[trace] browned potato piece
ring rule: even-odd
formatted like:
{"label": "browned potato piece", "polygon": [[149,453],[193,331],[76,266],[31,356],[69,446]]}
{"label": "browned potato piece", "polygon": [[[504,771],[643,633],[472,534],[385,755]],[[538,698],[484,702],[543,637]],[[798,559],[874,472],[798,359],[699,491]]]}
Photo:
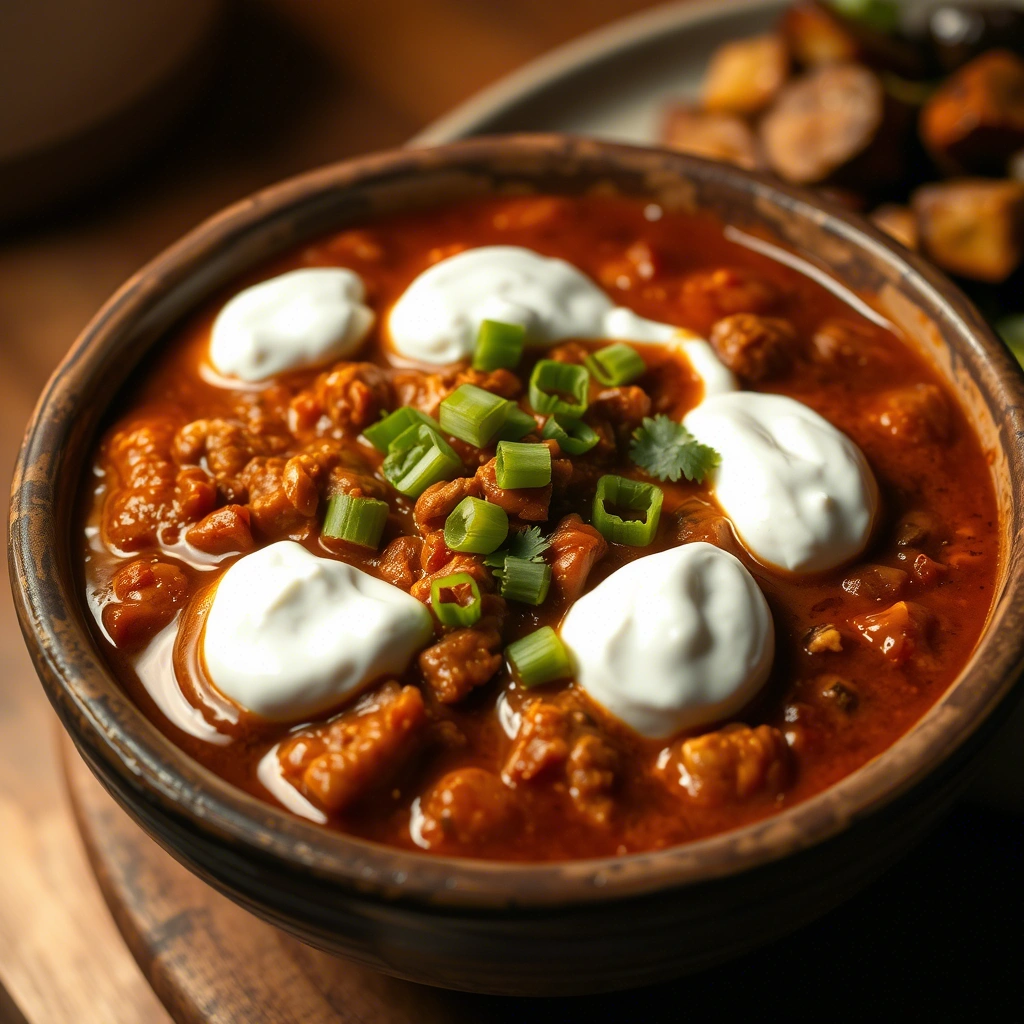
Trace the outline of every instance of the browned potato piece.
{"label": "browned potato piece", "polygon": [[894,117],[890,119],[886,97],[879,78],[865,67],[853,64],[836,64],[820,68],[788,84],[761,122],[761,138],[769,165],[782,177],[798,184],[814,184],[834,178],[841,171],[852,180],[877,186],[895,179],[902,168],[901,148],[892,137],[898,129]]}
{"label": "browned potato piece", "polygon": [[663,140],[666,146],[690,154],[735,165],[747,169],[756,169],[763,166],[755,133],[747,123],[735,115],[710,112],[679,104],[669,110],[663,132]]}
{"label": "browned potato piece", "polygon": [[1006,173],[1009,160],[1024,144],[1024,60],[1007,50],[993,50],[976,58],[950,77],[922,109],[920,131],[923,142],[938,164],[949,173],[965,172],[999,174]]}
{"label": "browned potato piece", "polygon": [[873,211],[870,218],[877,227],[905,247],[912,250],[917,250],[919,242],[917,222],[913,211],[907,207],[897,204],[883,204]]}
{"label": "browned potato piece", "polygon": [[709,111],[747,116],[758,113],[773,100],[783,85],[789,73],[789,57],[784,42],[777,35],[761,35],[724,44],[713,53],[705,76],[702,93],[703,106]]}
{"label": "browned potato piece", "polygon": [[912,205],[917,217],[922,250],[943,269],[973,279],[998,283],[1007,278],[1020,263],[1024,241],[1024,183],[1010,180],[961,179],[926,185],[918,189],[912,197]]}
{"label": "browned potato piece", "polygon": [[830,64],[855,61],[882,70],[888,70],[910,78],[919,77],[926,72],[921,56],[909,42],[896,36],[877,31],[861,23],[845,18],[825,4],[811,0],[799,0],[787,8],[779,24],[781,34],[793,59],[799,64],[809,68]]}

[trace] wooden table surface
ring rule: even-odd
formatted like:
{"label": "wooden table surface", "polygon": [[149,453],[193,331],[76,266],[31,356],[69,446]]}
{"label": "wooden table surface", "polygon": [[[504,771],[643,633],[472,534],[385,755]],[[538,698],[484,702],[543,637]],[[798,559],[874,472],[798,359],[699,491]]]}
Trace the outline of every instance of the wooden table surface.
{"label": "wooden table surface", "polygon": [[[276,179],[344,156],[399,144],[454,104],[523,62],[574,35],[651,4],[651,0],[509,0],[238,0],[228,6],[217,69],[200,103],[155,154],[104,192],[42,222],[0,235],[0,474],[8,480],[21,432],[43,383],[67,347],[106,297],[134,270],[202,218],[234,199]],[[164,1024],[169,1020],[117,933],[86,862],[68,806],[55,753],[58,726],[35,679],[16,624],[6,586],[0,590],[0,654],[6,672],[0,688],[0,1023],[61,1024]]]}
{"label": "wooden table surface", "polygon": [[[280,178],[345,156],[399,144],[460,100],[537,54],[599,24],[649,5],[652,0],[455,0],[267,0],[263,4],[241,0],[228,5],[216,71],[199,104],[159,150],[104,192],[44,221],[0,235],[0,477],[8,481],[26,420],[48,375],[92,314],[124,279],[182,233],[227,203]],[[0,689],[0,1024],[161,1024],[169,1020],[116,931],[87,866],[67,803],[55,754],[58,725],[35,679],[5,587],[0,587],[0,656],[5,672]]]}

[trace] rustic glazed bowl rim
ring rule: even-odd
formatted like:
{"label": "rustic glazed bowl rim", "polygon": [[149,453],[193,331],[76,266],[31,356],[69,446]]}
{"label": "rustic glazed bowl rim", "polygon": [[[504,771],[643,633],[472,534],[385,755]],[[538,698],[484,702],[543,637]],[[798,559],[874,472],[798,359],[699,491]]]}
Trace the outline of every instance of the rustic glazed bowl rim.
{"label": "rustic glazed bowl rim", "polygon": [[454,909],[537,908],[616,899],[722,878],[806,850],[907,793],[969,740],[1010,693],[1024,658],[1024,538],[1018,528],[1004,553],[1004,586],[971,662],[922,720],[884,753],[822,793],[752,825],[665,850],[598,859],[536,864],[471,860],[404,851],[327,830],[249,796],[203,768],[159,732],[120,690],[86,626],[79,581],[59,572],[60,552],[68,549],[71,527],[55,511],[72,475],[74,492],[80,487],[79,467],[64,467],[61,457],[113,341],[139,326],[160,296],[196,277],[214,257],[287,215],[315,214],[317,199],[369,183],[406,180],[426,171],[471,169],[486,175],[531,178],[530,166],[545,160],[651,174],[653,180],[714,180],[749,204],[785,209],[788,217],[809,219],[871,259],[914,290],[961,359],[977,374],[981,391],[1004,409],[996,423],[1011,482],[1013,525],[1019,526],[1024,485],[1024,378],[967,298],[927,262],[893,244],[866,222],[807,193],[747,172],[676,153],[554,135],[529,135],[476,139],[425,150],[407,149],[342,162],[276,184],[216,214],[151,261],[113,296],[85,329],[47,384],[29,424],[15,473],[10,526],[10,570],[19,619],[45,689],[76,744],[116,796],[119,786],[132,791],[155,813],[215,844],[364,896],[395,898]]}

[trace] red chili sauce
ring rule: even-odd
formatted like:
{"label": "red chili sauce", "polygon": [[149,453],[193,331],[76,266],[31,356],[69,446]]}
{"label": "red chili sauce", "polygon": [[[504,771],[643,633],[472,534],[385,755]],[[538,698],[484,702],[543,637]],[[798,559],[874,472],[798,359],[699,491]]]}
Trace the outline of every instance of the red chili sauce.
{"label": "red chili sauce", "polygon": [[[996,506],[987,457],[951,392],[905,340],[865,318],[814,280],[724,238],[722,225],[707,215],[652,210],[627,199],[530,197],[486,200],[386,219],[322,239],[262,269],[183,323],[120,394],[94,458],[81,529],[85,586],[106,657],[128,694],[164,733],[202,764],[231,783],[274,804],[256,769],[274,747],[280,784],[294,789],[336,829],[396,846],[448,854],[524,860],[589,857],[664,848],[758,820],[822,791],[889,747],[926,712],[959,673],[979,640],[992,599],[999,555]],[[592,389],[585,418],[602,440],[587,454],[569,459],[553,449],[553,482],[546,495],[503,492],[493,484],[493,451],[454,441],[465,474],[412,500],[399,495],[379,473],[383,456],[360,436],[362,429],[404,404],[436,416],[440,400],[467,381],[529,407],[525,387],[536,353],[513,371],[397,365],[379,342],[387,310],[419,272],[460,250],[489,244],[520,245],[570,262],[643,317],[689,328],[707,338],[746,388],[787,394],[819,412],[862,447],[882,491],[882,511],[873,541],[854,565],[802,577],[764,567],[746,553],[704,484],[662,482],[664,505],[656,540],[646,549],[608,543],[589,525],[596,478],[607,472],[650,481],[629,458],[629,439],[645,415],[680,416],[701,399],[702,384],[684,360],[655,345],[638,346],[648,369],[628,386]],[[629,560],[692,540],[707,540],[738,555],[763,589],[774,617],[777,649],[771,679],[751,705],[730,720],[664,741],[646,741],[616,721],[570,682],[524,690],[511,679],[503,648],[543,624],[557,626],[570,603]],[[484,617],[471,628],[442,627],[401,679],[382,680],[313,723],[272,724],[238,707],[206,680],[199,651],[203,617],[219,575],[244,553],[284,538],[296,539],[317,554],[343,559],[426,600],[432,579],[468,570],[484,595]],[[361,274],[378,321],[356,360],[242,386],[213,376],[206,358],[212,321],[226,300],[243,287],[296,267],[342,265]],[[506,506],[513,529],[536,524],[548,538],[554,585],[540,608],[501,599],[493,573],[474,555],[452,555],[439,532],[446,516],[465,493]],[[386,499],[392,509],[378,551],[321,537],[326,502],[336,492]],[[542,355],[574,363],[602,343],[569,341]]]}

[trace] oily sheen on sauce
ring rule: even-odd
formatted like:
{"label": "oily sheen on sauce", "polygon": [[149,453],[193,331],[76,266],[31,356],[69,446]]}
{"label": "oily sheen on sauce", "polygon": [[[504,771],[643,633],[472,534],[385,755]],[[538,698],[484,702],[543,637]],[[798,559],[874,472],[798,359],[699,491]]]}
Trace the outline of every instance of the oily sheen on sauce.
{"label": "oily sheen on sauce", "polygon": [[[525,859],[581,857],[664,847],[755,820],[818,792],[890,745],[927,709],[966,661],[984,626],[996,571],[995,503],[984,453],[952,396],[904,339],[863,317],[818,283],[727,238],[712,217],[658,210],[626,199],[533,197],[481,201],[377,222],[321,239],[269,265],[214,300],[169,337],[116,402],[85,491],[82,537],[87,595],[112,666],[134,700],[175,742],[232,783],[332,827],[396,845],[450,854]],[[602,440],[583,456],[553,451],[550,493],[503,492],[487,472],[494,453],[448,437],[463,465],[456,490],[506,507],[514,533],[535,525],[551,545],[536,556],[552,566],[552,588],[540,606],[500,598],[500,582],[479,555],[451,553],[439,538],[452,503],[401,497],[380,474],[383,455],[360,436],[383,413],[409,405],[431,416],[456,386],[470,382],[530,410],[527,382],[539,357],[579,364],[613,339],[631,342],[646,364],[642,375],[622,388],[591,383],[586,419]],[[341,561],[396,592],[394,647],[379,634],[352,636],[345,676],[333,661],[324,606],[295,591],[262,594],[259,573],[217,599],[220,577],[279,544],[296,543],[316,557]],[[646,414],[683,422],[723,460],[703,482],[652,479],[629,457],[631,435]],[[664,495],[660,524],[649,547],[607,544],[590,527],[596,481],[605,473],[653,483]],[[578,677],[524,690],[502,659],[507,644],[562,621]],[[322,536],[325,508],[335,493],[387,501],[390,513],[377,551]],[[464,634],[423,618],[431,580],[467,570],[481,590],[483,617]],[[475,374],[467,368],[481,317],[526,326],[528,346],[515,369]],[[716,580],[743,578],[768,605],[732,627],[698,616],[685,636],[675,628],[691,608],[714,607]],[[642,558],[707,544],[733,575],[659,568],[646,595]],[[733,688],[699,697],[702,665],[728,677],[716,655],[756,619]],[[261,682],[223,640],[220,621],[230,620],[236,641],[287,655]],[[318,275],[316,294],[280,284],[319,267],[350,272]],[[584,644],[601,634],[611,653],[600,667]],[[635,580],[616,603],[617,571],[633,564]],[[745,465],[744,430],[768,453]],[[290,647],[274,644],[274,629],[289,630]],[[657,626],[643,632],[645,598]]]}

